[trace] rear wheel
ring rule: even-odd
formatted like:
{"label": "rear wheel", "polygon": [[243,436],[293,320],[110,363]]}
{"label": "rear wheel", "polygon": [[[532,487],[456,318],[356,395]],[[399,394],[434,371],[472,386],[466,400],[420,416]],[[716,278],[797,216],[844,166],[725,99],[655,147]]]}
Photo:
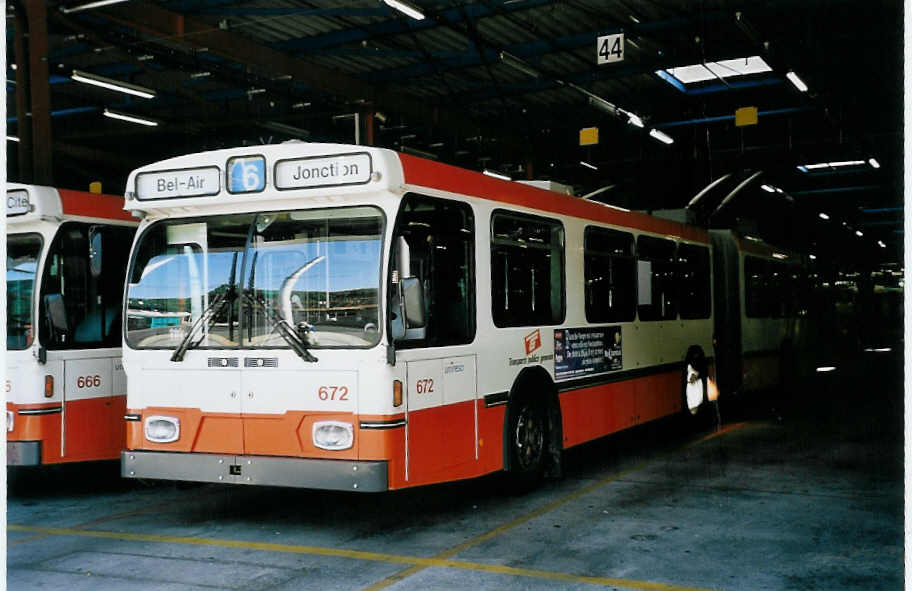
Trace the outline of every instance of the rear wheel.
{"label": "rear wheel", "polygon": [[697,346],[691,346],[685,357],[682,381],[682,404],[684,417],[692,424],[699,424],[699,417],[704,414],[708,406],[707,389],[707,382],[708,364],[702,349]]}

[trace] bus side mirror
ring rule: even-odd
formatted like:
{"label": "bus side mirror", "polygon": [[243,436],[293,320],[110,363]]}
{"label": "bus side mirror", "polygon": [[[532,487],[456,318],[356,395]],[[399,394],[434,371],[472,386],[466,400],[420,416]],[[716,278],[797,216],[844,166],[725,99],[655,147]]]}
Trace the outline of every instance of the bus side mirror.
{"label": "bus side mirror", "polygon": [[67,314],[62,294],[49,294],[45,296],[45,311],[53,341],[64,340],[68,331],[68,327]]}
{"label": "bus side mirror", "polygon": [[102,269],[102,233],[100,228],[96,227],[92,227],[89,232],[89,268],[92,278],[97,278],[101,275]]}
{"label": "bus side mirror", "polygon": [[425,325],[425,304],[422,284],[419,278],[415,277],[407,277],[402,279],[403,309],[405,320],[405,325],[407,329],[423,328]]}

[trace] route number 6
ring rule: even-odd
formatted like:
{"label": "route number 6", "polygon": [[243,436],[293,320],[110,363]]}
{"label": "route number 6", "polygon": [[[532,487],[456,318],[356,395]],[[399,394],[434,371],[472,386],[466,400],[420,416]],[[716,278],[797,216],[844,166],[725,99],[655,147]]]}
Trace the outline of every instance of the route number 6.
{"label": "route number 6", "polygon": [[261,181],[260,178],[260,170],[258,164],[248,163],[243,165],[242,174],[242,180],[245,191],[254,191],[260,188]]}

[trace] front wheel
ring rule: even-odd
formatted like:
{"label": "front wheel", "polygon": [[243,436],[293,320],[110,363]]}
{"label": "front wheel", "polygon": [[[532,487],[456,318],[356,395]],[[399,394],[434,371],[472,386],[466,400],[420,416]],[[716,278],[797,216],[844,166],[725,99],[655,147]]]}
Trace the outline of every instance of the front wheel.
{"label": "front wheel", "polygon": [[518,484],[523,485],[533,484],[542,477],[545,460],[547,440],[547,417],[543,404],[527,398],[518,399],[512,411],[508,431],[511,461],[511,472]]}

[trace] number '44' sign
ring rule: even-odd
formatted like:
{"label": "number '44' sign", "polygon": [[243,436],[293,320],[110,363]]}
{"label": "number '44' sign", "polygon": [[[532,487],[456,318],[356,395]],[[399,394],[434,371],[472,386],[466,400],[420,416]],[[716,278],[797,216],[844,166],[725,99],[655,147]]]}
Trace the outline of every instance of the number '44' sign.
{"label": "number '44' sign", "polygon": [[614,35],[602,36],[597,38],[597,62],[599,65],[621,61],[624,59],[624,33]]}

